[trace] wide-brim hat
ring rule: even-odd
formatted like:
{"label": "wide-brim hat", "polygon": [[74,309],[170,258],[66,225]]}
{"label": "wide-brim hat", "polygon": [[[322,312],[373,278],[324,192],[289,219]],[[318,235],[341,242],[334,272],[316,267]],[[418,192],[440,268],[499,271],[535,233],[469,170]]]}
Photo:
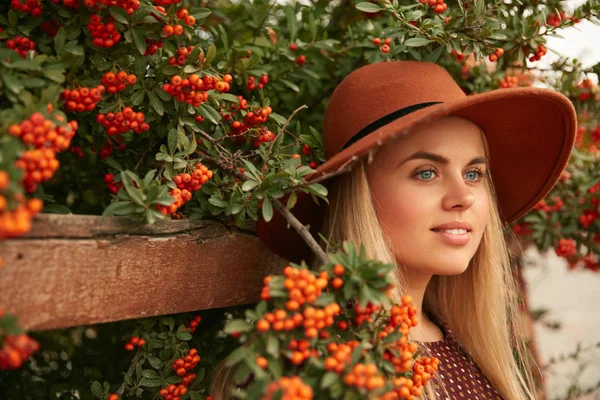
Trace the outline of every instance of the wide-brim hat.
{"label": "wide-brim hat", "polygon": [[[575,141],[577,125],[575,109],[567,97],[551,89],[528,87],[499,89],[467,96],[446,70],[435,63],[412,61],[392,61],[371,64],[353,71],[337,86],[329,101],[324,115],[323,132],[324,148],[327,161],[305,179],[309,182],[332,172],[396,138],[409,134],[418,127],[434,119],[446,116],[456,116],[468,119],[481,128],[488,142],[491,175],[495,188],[503,222],[509,224],[518,220],[544,198],[556,183],[567,164]],[[261,218],[257,224],[257,233],[262,242],[271,250],[287,260],[297,263],[310,258],[311,250],[301,237],[278,211],[274,210],[273,218],[268,223]],[[296,204],[290,211],[305,225],[309,224],[311,233],[316,239],[322,224],[322,219],[327,203],[322,200],[317,204],[309,194],[299,192]],[[329,187],[332,179],[321,182]]]}

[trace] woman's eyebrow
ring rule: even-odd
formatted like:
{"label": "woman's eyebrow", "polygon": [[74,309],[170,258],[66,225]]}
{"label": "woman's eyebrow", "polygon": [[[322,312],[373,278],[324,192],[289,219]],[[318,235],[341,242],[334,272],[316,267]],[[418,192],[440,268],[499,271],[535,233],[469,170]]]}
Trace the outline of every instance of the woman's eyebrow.
{"label": "woman's eyebrow", "polygon": [[[420,159],[424,159],[434,161],[439,163],[443,165],[448,165],[450,161],[449,159],[441,155],[428,152],[424,151],[417,151],[411,155],[406,158],[398,164],[398,167],[410,160]],[[474,158],[466,165],[468,166],[476,164],[484,164],[489,165],[489,160],[484,156]]]}

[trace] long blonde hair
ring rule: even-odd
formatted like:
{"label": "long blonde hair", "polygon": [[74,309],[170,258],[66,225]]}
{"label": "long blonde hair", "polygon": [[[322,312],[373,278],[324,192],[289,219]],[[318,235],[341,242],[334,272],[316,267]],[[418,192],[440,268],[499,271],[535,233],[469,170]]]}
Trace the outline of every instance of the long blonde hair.
{"label": "long blonde hair", "polygon": [[[507,400],[535,399],[535,384],[533,378],[533,370],[538,367],[528,347],[518,309],[518,284],[512,269],[507,243],[497,204],[495,192],[491,179],[486,179],[491,204],[489,220],[479,247],[465,272],[454,276],[435,275],[426,289],[423,305],[423,312],[445,320],[465,351],[470,355],[503,398]],[[367,177],[368,160],[364,158],[357,162],[351,171],[335,178],[329,185],[329,205],[326,210],[321,231],[326,240],[321,240],[321,244],[327,252],[327,242],[340,243],[346,240],[358,245],[363,244],[369,257],[397,265],[394,276],[396,287],[391,295],[393,302],[399,302],[406,288],[403,273],[405,266],[397,264],[393,247],[381,228],[371,194]],[[230,399],[227,389],[231,387],[231,369],[221,365],[213,374],[212,391],[215,400]],[[436,382],[442,392],[447,392],[443,382],[437,374],[426,386],[421,399],[438,399],[431,383]],[[487,141],[480,130],[486,153],[489,157]],[[421,346],[424,355],[432,356],[426,347]],[[318,260],[311,261],[313,269],[319,267]],[[376,149],[369,158],[376,156]]]}

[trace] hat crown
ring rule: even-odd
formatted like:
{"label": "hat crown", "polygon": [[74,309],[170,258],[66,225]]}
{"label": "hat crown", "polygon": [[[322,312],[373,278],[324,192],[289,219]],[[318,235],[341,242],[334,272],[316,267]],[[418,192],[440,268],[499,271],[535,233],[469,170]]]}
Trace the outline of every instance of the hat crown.
{"label": "hat crown", "polygon": [[352,137],[373,122],[401,109],[423,103],[434,102],[447,102],[467,97],[463,91],[444,68],[434,63],[415,61],[393,61],[370,64],[354,71],[344,78],[331,96],[324,115],[323,136],[326,157],[329,159],[339,152]]}

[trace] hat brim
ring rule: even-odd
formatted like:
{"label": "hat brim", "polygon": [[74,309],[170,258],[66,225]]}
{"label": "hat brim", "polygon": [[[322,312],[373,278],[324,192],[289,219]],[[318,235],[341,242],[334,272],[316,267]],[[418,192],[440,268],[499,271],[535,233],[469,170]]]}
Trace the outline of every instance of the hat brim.
{"label": "hat brim", "polygon": [[[411,130],[434,119],[446,116],[458,116],[472,121],[482,129],[489,144],[491,176],[495,187],[502,218],[506,224],[517,221],[547,195],[556,183],[567,164],[575,141],[577,125],[575,109],[567,97],[554,90],[527,87],[501,89],[470,95],[456,101],[434,105],[414,112],[391,122],[359,140],[337,154],[318,167],[316,172],[306,178],[309,182],[327,173],[336,171],[350,160],[367,156],[371,150],[384,145],[389,141],[410,134]],[[275,210],[273,218],[269,223],[259,218],[257,226],[257,233],[262,242],[273,251],[287,260],[297,262],[310,257],[310,249],[292,227],[288,228],[286,219]],[[309,194],[298,193],[298,201],[291,211],[303,224],[310,224],[313,236],[319,231],[325,205],[323,200],[317,205]]]}

